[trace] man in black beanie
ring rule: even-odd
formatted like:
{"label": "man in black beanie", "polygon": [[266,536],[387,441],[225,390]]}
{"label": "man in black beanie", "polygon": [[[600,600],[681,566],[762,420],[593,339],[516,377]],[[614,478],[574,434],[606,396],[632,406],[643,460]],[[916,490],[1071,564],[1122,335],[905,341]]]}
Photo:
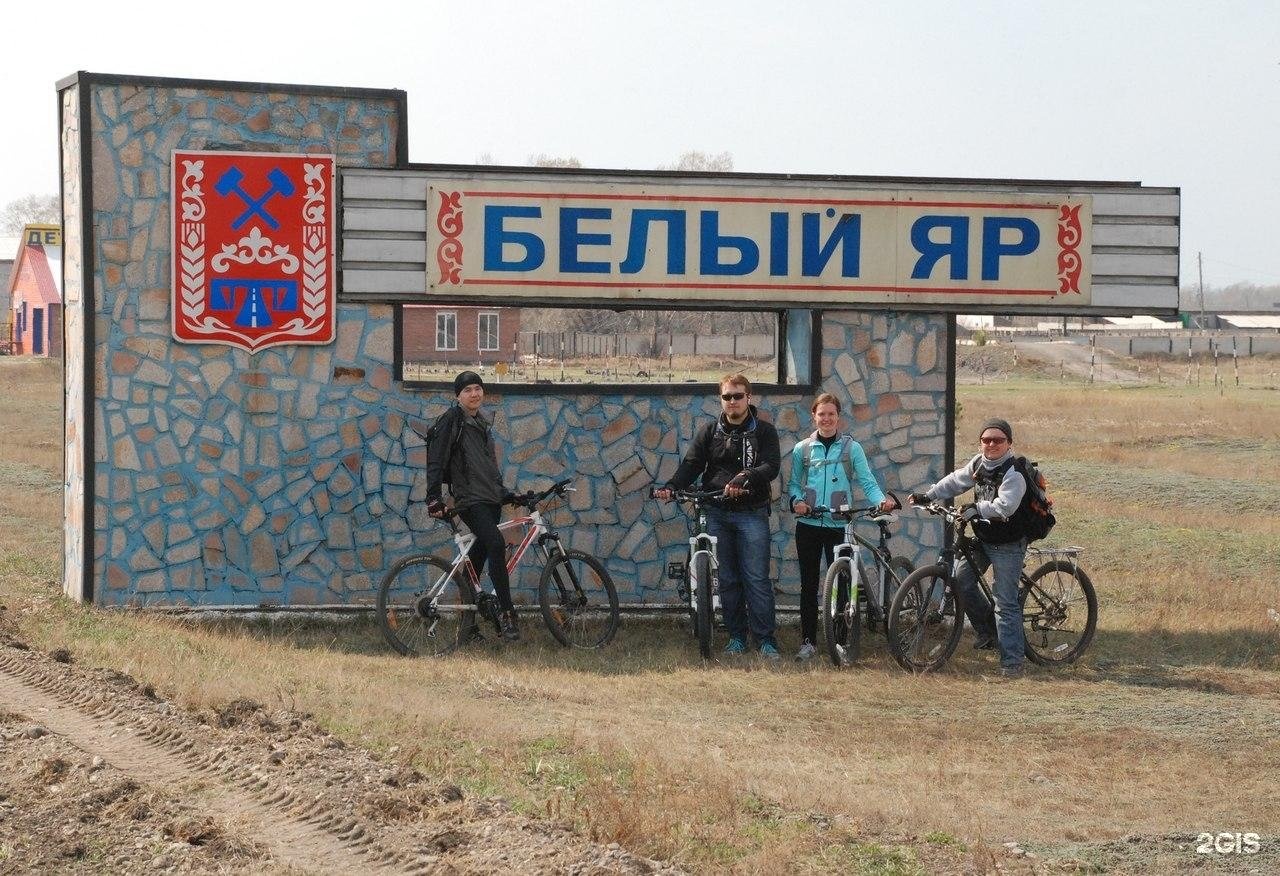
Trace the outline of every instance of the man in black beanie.
{"label": "man in black beanie", "polygon": [[[979,435],[980,451],[963,466],[923,492],[910,495],[912,505],[954,498],[973,488],[975,500],[961,509],[974,523],[973,532],[981,544],[982,554],[974,558],[980,565],[975,571],[966,559],[957,560],[956,581],[963,593],[965,608],[976,635],[975,649],[999,649],[1001,677],[1013,679],[1022,676],[1025,651],[1024,615],[1019,597],[1019,578],[1026,553],[1030,490],[1012,449],[1012,428],[1006,420],[992,417],[984,422]],[[985,600],[980,596],[975,579],[989,564],[994,570],[995,616],[983,610]]]}
{"label": "man in black beanie", "polygon": [[442,498],[442,485],[447,465],[454,509],[477,539],[468,555],[479,576],[487,562],[499,605],[501,636],[507,640],[518,640],[520,636],[510,590],[509,576],[506,566],[505,541],[498,527],[502,504],[512,499],[512,493],[504,487],[497,461],[492,429],[480,410],[485,398],[483,379],[475,372],[470,370],[459,373],[453,382],[457,403],[449,412],[450,417],[438,431],[429,450],[426,472],[428,512],[437,519],[446,515],[448,509]]}

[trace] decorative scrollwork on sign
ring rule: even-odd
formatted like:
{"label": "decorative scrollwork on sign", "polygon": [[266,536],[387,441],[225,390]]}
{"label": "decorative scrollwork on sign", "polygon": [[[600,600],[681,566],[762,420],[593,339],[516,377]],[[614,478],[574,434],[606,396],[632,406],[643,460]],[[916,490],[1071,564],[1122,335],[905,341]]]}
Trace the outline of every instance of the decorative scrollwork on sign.
{"label": "decorative scrollwork on sign", "polygon": [[437,218],[437,228],[444,237],[437,249],[437,259],[441,285],[459,283],[463,256],[463,247],[459,238],[463,230],[463,214],[460,203],[461,192],[439,192],[441,198]]}
{"label": "decorative scrollwork on sign", "polygon": [[1083,237],[1079,214],[1082,204],[1071,207],[1064,205],[1060,208],[1057,239],[1060,247],[1058,258],[1058,278],[1060,282],[1059,294],[1071,292],[1080,293],[1079,283],[1083,263],[1078,249]]}
{"label": "decorative scrollwork on sign", "polygon": [[304,163],[304,182],[306,190],[302,212],[303,221],[307,223],[323,223],[326,217],[325,206],[325,170],[324,165]]}
{"label": "decorative scrollwork on sign", "polygon": [[224,244],[221,251],[210,259],[210,266],[219,273],[226,272],[229,260],[241,264],[252,264],[256,263],[266,265],[280,262],[282,271],[287,274],[297,273],[299,265],[298,257],[290,253],[287,245],[273,245],[271,239],[264,236],[256,225],[247,236],[240,239],[238,245]]}
{"label": "decorative scrollwork on sign", "polygon": [[182,194],[181,193],[182,220],[188,222],[197,222],[203,220],[205,213],[205,207],[203,201],[203,193],[200,183],[203,178],[203,160],[189,161],[182,161],[184,169],[181,182]]}

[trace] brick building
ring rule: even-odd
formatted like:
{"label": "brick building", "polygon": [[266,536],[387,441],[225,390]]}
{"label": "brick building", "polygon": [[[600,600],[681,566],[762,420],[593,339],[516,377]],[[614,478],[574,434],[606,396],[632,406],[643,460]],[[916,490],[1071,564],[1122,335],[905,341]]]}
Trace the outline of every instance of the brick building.
{"label": "brick building", "polygon": [[443,306],[422,306],[408,305],[403,308],[403,356],[406,363],[494,364],[500,361],[511,361],[515,342],[520,328],[520,309],[505,307]]}

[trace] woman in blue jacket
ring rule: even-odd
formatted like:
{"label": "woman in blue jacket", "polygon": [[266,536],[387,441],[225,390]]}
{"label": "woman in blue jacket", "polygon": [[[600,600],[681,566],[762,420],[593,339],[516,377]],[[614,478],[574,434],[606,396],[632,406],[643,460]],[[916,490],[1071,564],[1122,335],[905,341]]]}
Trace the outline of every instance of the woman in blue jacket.
{"label": "woman in blue jacket", "polygon": [[816,398],[811,408],[815,431],[794,446],[788,492],[790,508],[797,517],[795,535],[801,582],[801,623],[803,640],[795,659],[808,660],[816,654],[819,558],[825,553],[827,564],[832,563],[834,546],[843,542],[843,522],[836,520],[828,513],[807,517],[815,506],[837,507],[852,504],[853,479],[857,480],[862,493],[870,504],[878,504],[883,512],[893,511],[898,505],[894,499],[885,495],[869,465],[862,446],[850,436],[839,434],[841,408],[839,400],[833,394],[823,393]]}

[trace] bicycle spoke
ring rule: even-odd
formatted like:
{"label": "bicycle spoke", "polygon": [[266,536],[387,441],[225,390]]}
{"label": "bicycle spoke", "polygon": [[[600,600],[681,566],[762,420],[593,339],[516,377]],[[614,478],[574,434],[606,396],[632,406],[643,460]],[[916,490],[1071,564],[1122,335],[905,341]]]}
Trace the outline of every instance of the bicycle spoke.
{"label": "bicycle spoke", "polygon": [[544,572],[539,591],[539,599],[545,622],[557,640],[570,647],[589,648],[601,647],[611,641],[619,622],[618,601],[612,580],[597,559],[576,551],[569,551],[554,557]]}
{"label": "bicycle spoke", "polygon": [[461,572],[451,576],[449,566],[432,557],[415,557],[398,564],[383,581],[378,596],[378,614],[384,635],[395,649],[405,655],[440,655],[452,650],[470,637],[474,616],[471,588]]}

